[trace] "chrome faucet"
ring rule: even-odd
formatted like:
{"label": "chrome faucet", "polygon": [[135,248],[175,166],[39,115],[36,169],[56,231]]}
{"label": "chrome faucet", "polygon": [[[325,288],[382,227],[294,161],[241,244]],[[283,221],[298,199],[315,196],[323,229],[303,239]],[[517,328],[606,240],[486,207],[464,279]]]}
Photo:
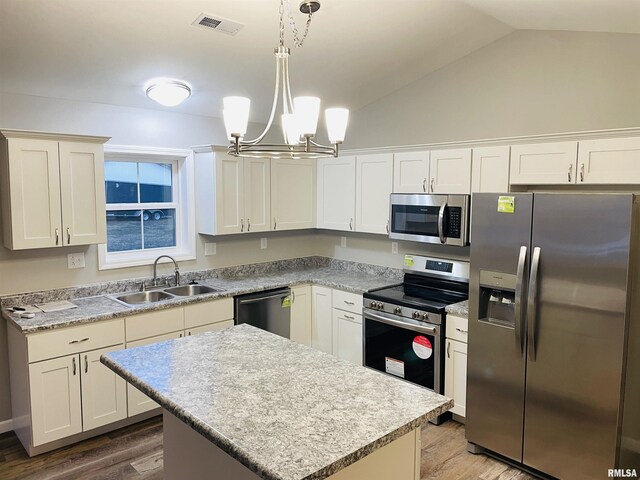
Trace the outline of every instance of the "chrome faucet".
{"label": "chrome faucet", "polygon": [[159,260],[164,257],[169,259],[174,262],[175,270],[175,282],[177,287],[180,282],[180,276],[178,264],[174,258],[168,255],[161,255],[154,260],[153,269],[153,286],[156,287],[157,285],[157,265]]}

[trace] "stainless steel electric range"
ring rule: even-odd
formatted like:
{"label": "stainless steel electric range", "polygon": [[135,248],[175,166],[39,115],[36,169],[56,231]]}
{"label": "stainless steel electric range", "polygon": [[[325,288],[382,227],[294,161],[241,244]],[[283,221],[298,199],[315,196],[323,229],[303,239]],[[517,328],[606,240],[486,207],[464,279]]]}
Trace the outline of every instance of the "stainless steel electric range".
{"label": "stainless steel electric range", "polygon": [[[404,280],[402,284],[366,292],[363,296],[363,353],[365,366],[378,370],[440,393],[444,394],[444,354],[446,306],[468,299],[469,263],[414,255],[405,255]],[[439,423],[445,418],[441,416],[434,423]]]}

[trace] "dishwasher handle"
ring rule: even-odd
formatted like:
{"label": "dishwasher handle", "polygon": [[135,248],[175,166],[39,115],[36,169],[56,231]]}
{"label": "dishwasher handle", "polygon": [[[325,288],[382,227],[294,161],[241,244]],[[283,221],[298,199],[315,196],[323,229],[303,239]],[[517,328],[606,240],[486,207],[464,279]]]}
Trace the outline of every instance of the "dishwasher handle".
{"label": "dishwasher handle", "polygon": [[284,292],[280,293],[279,293],[271,295],[258,297],[244,300],[239,300],[239,304],[243,305],[245,304],[249,304],[259,302],[270,299],[277,298],[285,298],[290,295],[290,293]]}

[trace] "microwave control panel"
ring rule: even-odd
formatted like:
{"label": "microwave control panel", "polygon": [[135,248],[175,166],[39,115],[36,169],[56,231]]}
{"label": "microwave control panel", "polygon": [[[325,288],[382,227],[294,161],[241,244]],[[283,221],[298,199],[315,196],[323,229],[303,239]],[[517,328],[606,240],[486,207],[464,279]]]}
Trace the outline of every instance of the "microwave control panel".
{"label": "microwave control panel", "polygon": [[455,238],[461,238],[462,209],[459,207],[448,207],[448,221],[447,225],[448,227],[447,236]]}

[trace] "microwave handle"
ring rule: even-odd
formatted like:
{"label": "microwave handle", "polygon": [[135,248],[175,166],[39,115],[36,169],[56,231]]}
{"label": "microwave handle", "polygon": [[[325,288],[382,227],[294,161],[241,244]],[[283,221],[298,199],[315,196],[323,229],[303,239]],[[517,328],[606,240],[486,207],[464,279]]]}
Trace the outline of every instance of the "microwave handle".
{"label": "microwave handle", "polygon": [[444,234],[444,221],[445,211],[449,204],[445,201],[440,207],[438,215],[438,225],[437,223],[439,239],[441,243],[444,244],[446,243],[446,238]]}

